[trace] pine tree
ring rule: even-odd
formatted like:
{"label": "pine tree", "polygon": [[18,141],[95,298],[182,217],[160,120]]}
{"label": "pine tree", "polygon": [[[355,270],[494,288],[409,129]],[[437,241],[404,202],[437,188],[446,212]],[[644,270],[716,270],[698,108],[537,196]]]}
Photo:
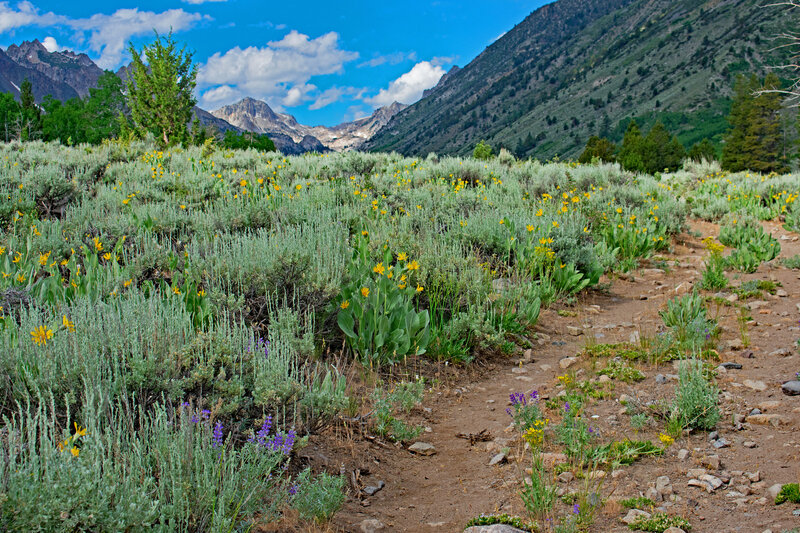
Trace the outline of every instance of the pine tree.
{"label": "pine tree", "polygon": [[645,168],[642,156],[644,141],[638,126],[633,119],[629,124],[625,133],[618,160],[625,170],[644,172]]}
{"label": "pine tree", "polygon": [[780,114],[781,106],[781,94],[772,91],[780,90],[780,81],[774,73],[769,73],[765,79],[764,84],[760,88],[762,92],[753,98],[748,119],[748,127],[746,131],[744,142],[744,148],[748,161],[747,169],[765,173],[774,171],[779,172],[786,170],[780,160],[782,139],[781,134]]}
{"label": "pine tree", "polygon": [[741,171],[747,168],[750,163],[745,147],[745,139],[748,130],[751,111],[753,104],[753,92],[757,90],[758,84],[757,78],[753,75],[748,79],[739,74],[734,89],[734,96],[728,120],[730,127],[724,141],[723,154],[721,164],[722,168],[734,172]]}
{"label": "pine tree", "polygon": [[[137,133],[141,136],[151,131],[162,146],[167,146],[186,141],[188,137],[187,125],[191,119],[192,111],[196,101],[192,93],[196,85],[197,68],[192,62],[192,53],[188,52],[185,46],[178,50],[171,33],[163,40],[157,33],[155,42],[144,48],[141,55],[131,43],[128,47],[133,59],[131,75],[128,80],[128,103]],[[146,57],[146,66],[142,56]]]}
{"label": "pine tree", "polygon": [[591,163],[595,158],[604,162],[615,162],[615,155],[616,147],[612,142],[605,138],[597,136],[592,136],[587,142],[586,146],[578,161],[583,164]]}
{"label": "pine tree", "polygon": [[26,77],[20,85],[21,118],[20,131],[20,139],[24,141],[30,140],[40,135],[41,131],[41,111],[35,102],[35,98],[32,91],[32,84]]}
{"label": "pine tree", "polygon": [[711,142],[708,138],[704,138],[701,142],[694,144],[691,148],[687,157],[693,161],[700,162],[704,161],[710,162],[716,160],[717,158],[716,150]]}

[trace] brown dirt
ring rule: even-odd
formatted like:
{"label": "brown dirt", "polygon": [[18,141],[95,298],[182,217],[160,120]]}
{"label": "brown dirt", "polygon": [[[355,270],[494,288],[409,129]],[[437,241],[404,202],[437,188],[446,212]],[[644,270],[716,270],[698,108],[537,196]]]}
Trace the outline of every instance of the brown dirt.
{"label": "brown dirt", "polygon": [[[520,364],[518,356],[461,374],[460,378],[442,377],[410,420],[430,428],[417,439],[435,445],[437,454],[426,457],[415,456],[403,447],[371,438],[365,428],[341,427],[317,438],[301,454],[318,466],[347,472],[351,491],[345,506],[335,517],[332,526],[339,531],[361,531],[360,524],[364,519],[378,519],[386,526],[382,531],[442,532],[461,531],[469,519],[483,513],[505,512],[523,517],[525,513],[517,492],[525,467],[525,455],[512,452],[511,462],[489,467],[493,452],[487,449],[488,442],[472,442],[462,436],[487,432],[494,438],[514,440],[506,410],[510,392],[538,390],[545,397],[558,394],[559,359],[580,353],[589,342],[627,342],[635,332],[643,338],[654,337],[661,323],[657,313],[669,298],[687,291],[699,279],[705,253],[698,239],[684,234],[675,240],[673,252],[627,276],[604,281],[610,283],[608,291],[589,291],[571,308],[578,316],[560,316],[555,308],[543,311],[536,331],[549,337],[533,350],[534,362]],[[751,346],[734,351],[726,348],[728,341],[740,338],[737,306],[709,306],[722,327],[720,361],[739,362],[744,368],[718,375],[722,415],[718,428],[720,435],[730,441],[730,447],[714,450],[705,431],[676,440],[663,456],[645,458],[607,478],[600,490],[610,501],[598,515],[591,531],[629,531],[618,519],[625,513],[615,500],[643,495],[659,475],[668,475],[678,499],[666,508],[689,519],[695,532],[759,532],[769,529],[776,533],[800,526],[800,518],[791,513],[798,505],[765,503],[766,489],[776,483],[796,482],[800,476],[800,397],[783,396],[779,386],[800,370],[800,358],[797,354],[800,283],[799,273],[777,265],[777,260],[748,275],[728,274],[732,284],[751,279],[778,280],[789,296],[766,296],[766,306],[751,312],[755,323],[748,326]],[[615,380],[610,399],[593,400],[586,408],[604,441],[632,438],[657,440],[663,421],[636,433],[618,400],[622,393],[645,400],[674,397],[675,381],[656,385],[656,374],[677,374],[670,363],[659,366],[639,366],[648,378],[632,386]],[[687,469],[699,467],[703,456],[718,454],[722,466],[711,474],[733,477],[731,483],[711,493],[688,485]],[[745,424],[738,431],[733,422],[734,414],[746,414],[765,401],[779,402],[761,411],[783,415],[789,424],[780,426]],[[781,240],[783,258],[800,253],[800,240],[775,222],[764,226]],[[760,482],[749,483],[747,496],[728,495],[742,483],[742,472],[759,472]],[[581,380],[593,377],[592,362],[584,358],[573,368]],[[717,225],[694,221],[692,230],[705,236],[719,234]],[[371,497],[358,492],[364,487],[377,484],[380,479],[387,485]],[[758,392],[742,384],[747,380],[762,381],[767,389]],[[565,491],[578,490],[580,481],[559,484]],[[568,334],[568,325],[586,330],[580,337]],[[790,356],[768,355],[778,349],[789,349]],[[559,503],[558,515],[568,514],[569,506]],[[678,460],[678,450],[689,450],[689,458]],[[756,448],[744,448],[744,441],[756,442]],[[663,274],[653,268],[667,268]],[[598,314],[589,306],[599,306]]]}

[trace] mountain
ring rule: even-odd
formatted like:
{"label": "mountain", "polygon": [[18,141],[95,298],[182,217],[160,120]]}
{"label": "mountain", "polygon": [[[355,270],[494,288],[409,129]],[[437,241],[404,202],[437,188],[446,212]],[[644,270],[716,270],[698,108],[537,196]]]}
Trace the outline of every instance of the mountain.
{"label": "mountain", "polygon": [[687,145],[704,137],[718,139],[727,126],[725,119],[736,74],[754,71],[764,74],[765,65],[783,61],[768,51],[776,46],[771,37],[784,31],[791,18],[783,8],[761,6],[760,0],[559,0],[534,11],[462,69],[451,72],[421,100],[397,115],[363,146],[374,151],[394,150],[409,155],[423,155],[432,152],[467,155],[481,139],[496,147],[506,147],[523,157],[578,156],[590,135],[609,135],[620,141],[626,122],[634,116],[650,125],[660,118]]}
{"label": "mountain", "polygon": [[95,87],[99,78],[103,72],[86,54],[77,54],[68,51],[56,52],[50,52],[37,40],[24,42],[20,45],[10,45],[5,52],[12,60],[22,67],[39,72],[54,82],[64,84],[75,90],[80,97],[86,97],[89,93],[89,89]]}
{"label": "mountain", "polygon": [[[243,130],[266,134],[279,146],[275,136],[285,136],[294,142],[310,146],[312,139],[317,139],[325,150],[344,151],[358,148],[388,122],[394,115],[408,106],[396,102],[378,109],[371,116],[332,127],[320,126],[311,127],[299,123],[292,115],[274,112],[267,103],[248,97],[236,103],[228,105],[211,112],[213,116],[222,119]],[[277,137],[283,141],[285,137]]]}
{"label": "mountain", "polygon": [[21,84],[26,78],[31,81],[33,94],[39,103],[47,95],[52,95],[55,99],[65,100],[79,96],[78,92],[68,84],[62,81],[51,78],[46,74],[17,62],[7,53],[0,49],[0,91],[10,93],[18,97]]}

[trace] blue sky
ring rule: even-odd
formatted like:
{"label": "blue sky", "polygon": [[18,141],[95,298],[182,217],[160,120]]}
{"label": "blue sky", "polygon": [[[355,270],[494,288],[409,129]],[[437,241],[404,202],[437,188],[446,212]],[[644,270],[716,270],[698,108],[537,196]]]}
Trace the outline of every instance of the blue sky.
{"label": "blue sky", "polygon": [[411,103],[453,65],[465,66],[488,45],[547,1],[543,0],[437,1],[374,2],[336,2],[313,0],[302,2],[259,2],[251,0],[221,0],[69,2],[47,0],[19,1],[0,1],[0,43],[1,47],[37,38],[49,48],[85,52],[102,67],[114,70],[130,60],[125,49],[129,40],[139,47],[152,40],[154,28],[164,33],[173,28],[176,39],[187,44],[199,66],[197,94],[200,106],[211,110],[249,95],[266,101],[276,110],[291,113],[302,123],[332,125],[369,114],[372,110],[395,100]]}

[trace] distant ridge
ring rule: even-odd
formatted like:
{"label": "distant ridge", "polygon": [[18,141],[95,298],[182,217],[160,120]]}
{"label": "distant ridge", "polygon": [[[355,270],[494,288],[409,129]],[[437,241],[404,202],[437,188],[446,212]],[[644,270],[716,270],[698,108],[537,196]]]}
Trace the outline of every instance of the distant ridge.
{"label": "distant ridge", "polygon": [[660,118],[688,145],[705,137],[718,139],[727,126],[725,118],[736,73],[764,72],[767,64],[781,62],[780,58],[766,56],[771,37],[782,31],[791,18],[780,8],[760,7],[764,2],[751,0],[557,0],[533,12],[463,68],[449,73],[418,102],[396,116],[363,146],[374,151],[395,150],[407,155],[424,155],[430,152],[464,155],[470,153],[479,140],[485,140],[494,147],[507,147],[522,157],[578,156],[590,135],[601,134],[620,139],[623,131],[619,124],[634,116],[651,123]]}

